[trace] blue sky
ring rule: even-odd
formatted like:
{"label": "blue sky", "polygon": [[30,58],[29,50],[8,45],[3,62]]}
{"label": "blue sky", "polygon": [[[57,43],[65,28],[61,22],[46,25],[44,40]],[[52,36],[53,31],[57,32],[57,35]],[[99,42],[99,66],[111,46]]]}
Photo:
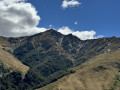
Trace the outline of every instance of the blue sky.
{"label": "blue sky", "polygon": [[[49,27],[49,25],[53,25],[53,27],[57,29],[63,26],[70,26],[68,27],[76,31],[92,30],[96,31],[97,35],[102,35],[106,37],[116,36],[119,37],[120,35],[120,0],[77,0],[81,3],[82,3],[81,5],[74,7],[69,7],[65,9],[62,8],[61,5],[63,1],[64,0],[28,0],[28,2],[32,3],[33,6],[37,9],[38,13],[39,17],[40,15],[41,20],[38,26],[41,27]],[[76,25],[73,23],[77,21],[79,23]]]}
{"label": "blue sky", "polygon": [[105,37],[111,37],[113,36],[120,37],[120,0],[0,0],[0,36],[15,37],[32,35],[34,34],[43,32],[51,28],[55,29],[65,35],[72,33],[74,35],[83,40],[96,38],[101,37],[101,35]]}

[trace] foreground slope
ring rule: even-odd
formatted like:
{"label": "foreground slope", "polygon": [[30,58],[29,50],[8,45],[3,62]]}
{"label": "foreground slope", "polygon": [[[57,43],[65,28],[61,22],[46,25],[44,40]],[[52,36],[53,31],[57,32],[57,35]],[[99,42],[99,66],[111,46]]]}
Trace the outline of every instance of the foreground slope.
{"label": "foreground slope", "polygon": [[120,90],[120,71],[119,73],[120,67],[120,49],[118,49],[118,50],[107,53],[102,54],[97,56],[86,62],[81,65],[80,65],[72,69],[77,71],[76,72],[76,73],[66,76],[56,82],[55,82],[51,84],[49,84],[49,85],[39,89],[37,90]]}

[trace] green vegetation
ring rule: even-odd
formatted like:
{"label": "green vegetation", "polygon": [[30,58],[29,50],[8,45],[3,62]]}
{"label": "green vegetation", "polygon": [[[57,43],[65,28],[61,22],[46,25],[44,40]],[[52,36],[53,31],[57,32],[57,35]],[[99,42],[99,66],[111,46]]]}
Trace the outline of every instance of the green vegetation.
{"label": "green vegetation", "polygon": [[10,70],[9,69],[5,69],[3,64],[1,62],[0,65],[0,77],[2,78],[3,77],[8,73],[10,73]]}
{"label": "green vegetation", "polygon": [[6,76],[2,78],[0,78],[0,90],[21,90],[19,89],[18,88],[18,87],[22,81],[22,78],[20,73],[18,72],[11,72],[13,73],[9,74]]}
{"label": "green vegetation", "polygon": [[2,78],[0,78],[0,90],[34,90],[34,89],[42,87],[48,84],[56,81],[62,77],[66,75],[74,73],[76,71],[68,70],[62,70],[50,75],[51,76],[45,77],[43,76],[34,71],[30,70],[26,75],[24,79],[22,79],[22,77],[20,73],[18,72],[13,72]]}
{"label": "green vegetation", "polygon": [[111,90],[115,90],[119,87],[117,86],[120,86],[120,75],[116,75],[114,84],[113,85],[111,89]]}

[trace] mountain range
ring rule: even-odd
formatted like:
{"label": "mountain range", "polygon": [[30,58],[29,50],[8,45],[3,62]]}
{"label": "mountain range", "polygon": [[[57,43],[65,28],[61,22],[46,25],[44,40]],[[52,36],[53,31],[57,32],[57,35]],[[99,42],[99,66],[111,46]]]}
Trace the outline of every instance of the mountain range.
{"label": "mountain range", "polygon": [[120,56],[119,58],[120,52],[120,38],[114,37],[93,39],[89,40],[81,40],[77,37],[72,35],[73,34],[65,35],[64,35],[60,33],[55,30],[51,29],[52,30],[48,30],[45,32],[36,34],[31,36],[17,37],[0,37],[0,82],[0,86],[1,90],[36,90],[34,89],[41,90],[120,90]]}

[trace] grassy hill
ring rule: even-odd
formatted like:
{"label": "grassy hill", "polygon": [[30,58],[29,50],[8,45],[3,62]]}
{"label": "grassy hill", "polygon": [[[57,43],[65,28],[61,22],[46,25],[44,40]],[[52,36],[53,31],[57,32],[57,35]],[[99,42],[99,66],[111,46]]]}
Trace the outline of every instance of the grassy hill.
{"label": "grassy hill", "polygon": [[118,50],[107,53],[102,54],[95,57],[86,62],[81,65],[78,66],[74,68],[71,68],[76,71],[76,73],[66,76],[56,82],[53,83],[49,85],[42,88],[36,90],[120,90],[120,49],[118,49]]}

